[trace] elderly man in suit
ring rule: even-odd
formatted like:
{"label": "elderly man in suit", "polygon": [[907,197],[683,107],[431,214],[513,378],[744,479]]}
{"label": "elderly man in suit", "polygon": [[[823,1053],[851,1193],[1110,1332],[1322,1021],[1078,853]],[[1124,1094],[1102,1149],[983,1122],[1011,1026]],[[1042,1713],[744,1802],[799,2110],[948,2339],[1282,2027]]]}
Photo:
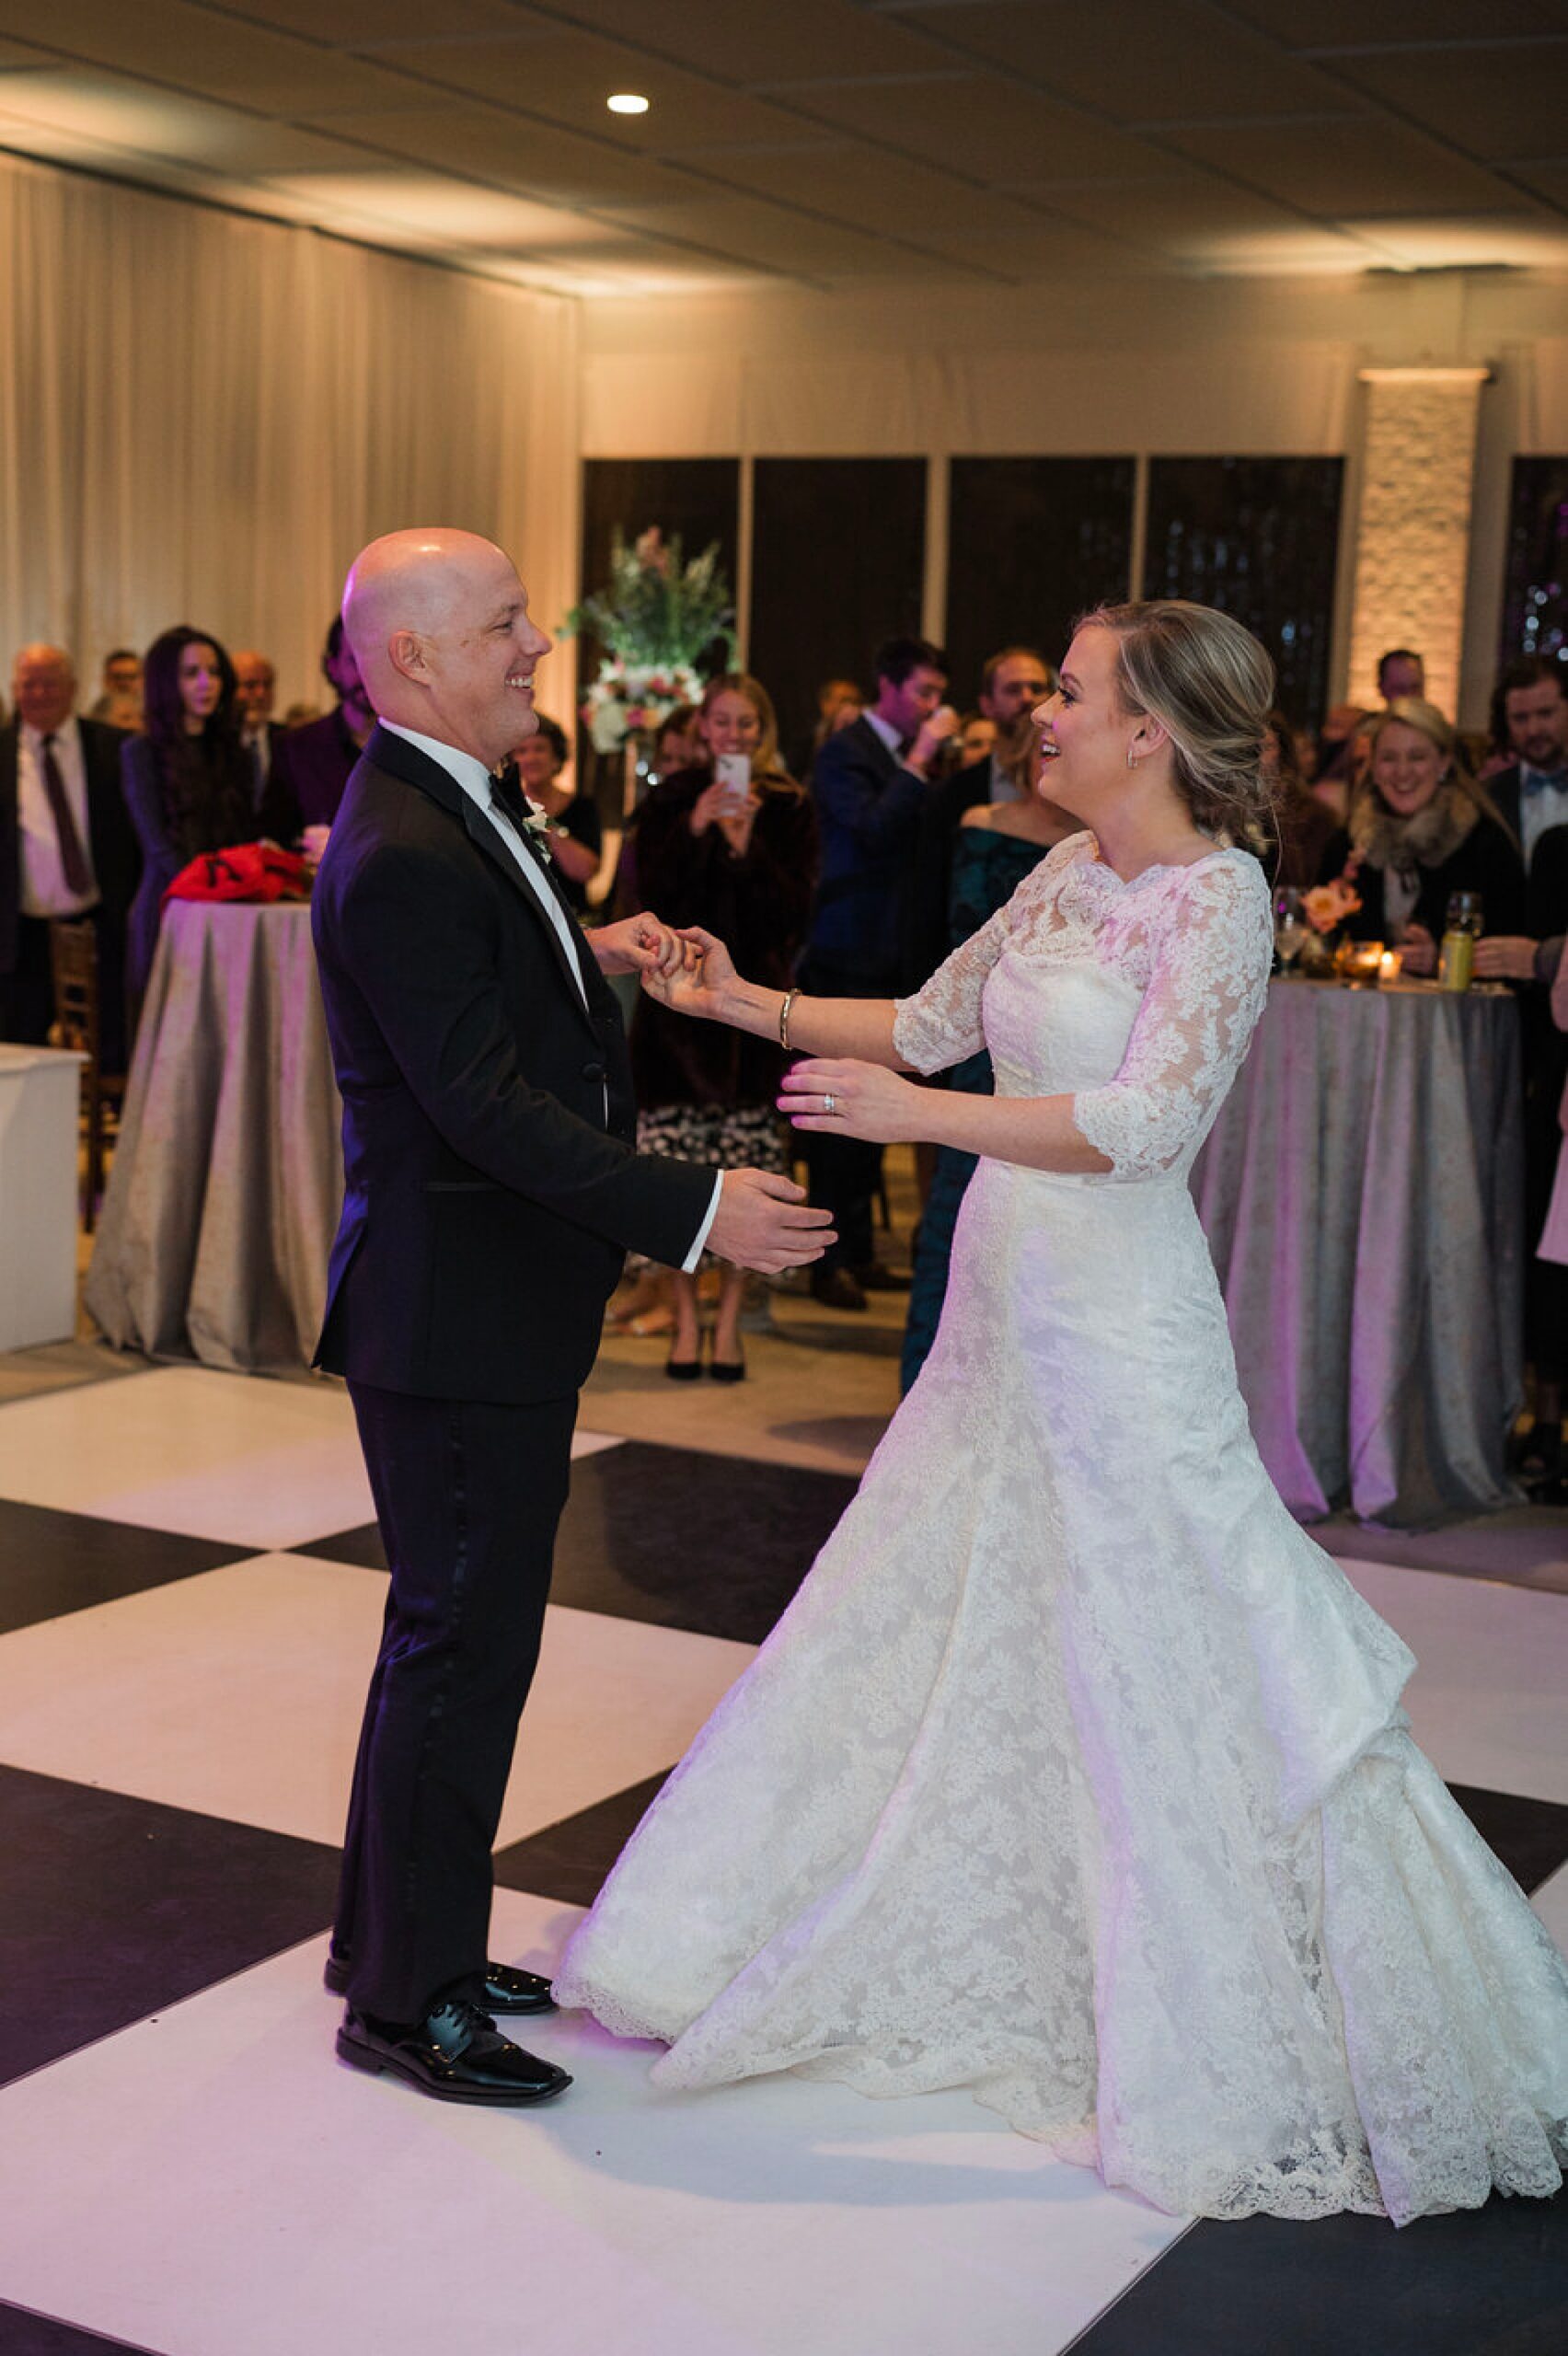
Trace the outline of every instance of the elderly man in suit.
{"label": "elderly man in suit", "polygon": [[347,637],[379,720],[348,784],[317,877],[312,918],[343,1120],[346,1187],[317,1362],[347,1378],[391,1570],[390,1600],[356,1762],[328,1984],[348,1997],[337,2050],[353,2067],[393,2073],[436,2098],[486,2105],[544,2100],[563,2090],[567,2074],[501,2035],[494,2017],[550,2010],[548,1982],[487,1959],[491,1846],[539,1641],[577,1403],[626,1251],[689,1270],[703,1249],[769,1274],[816,1259],[828,1224],[785,1178],[637,1154],[629,1058],[607,974],[673,970],[697,953],[649,914],[586,934],[575,924],[508,758],[537,725],[533,673],[551,642],[533,621],[514,567],[500,548],[463,531],[401,531],[370,544],[351,569],[344,606]]}
{"label": "elderly man in suit", "polygon": [[36,642],[19,650],[13,669],[14,718],[0,733],[0,1037],[41,1045],[54,1018],[49,926],[59,918],[91,921],[98,937],[102,1062],[109,1071],[125,1068],[125,925],[142,866],[136,838],[121,795],[120,753],[124,732],[75,714],[75,675],[70,656],[60,647]]}
{"label": "elderly man in suit", "polygon": [[[861,717],[824,742],[813,768],[812,786],[820,828],[821,872],[799,979],[813,996],[886,998],[906,986],[915,847],[941,746],[958,727],[957,716],[943,705],[949,664],[941,648],[910,636],[885,641],[875,656],[876,699]],[[829,1210],[838,1240],[812,1276],[813,1296],[831,1308],[863,1311],[868,1288],[893,1282],[876,1265],[872,1240],[872,1204],[881,1174],[882,1148],[859,1140],[816,1132],[805,1140],[813,1202]]]}

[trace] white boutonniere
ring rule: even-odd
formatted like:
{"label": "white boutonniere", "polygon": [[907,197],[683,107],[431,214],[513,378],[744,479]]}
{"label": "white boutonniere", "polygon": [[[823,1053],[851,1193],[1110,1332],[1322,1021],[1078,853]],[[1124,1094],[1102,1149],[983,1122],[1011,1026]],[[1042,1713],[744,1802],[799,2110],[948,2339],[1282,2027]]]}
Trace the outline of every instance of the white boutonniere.
{"label": "white boutonniere", "polygon": [[539,855],[548,862],[553,855],[550,849],[551,823],[543,809],[529,797],[525,796],[525,826]]}

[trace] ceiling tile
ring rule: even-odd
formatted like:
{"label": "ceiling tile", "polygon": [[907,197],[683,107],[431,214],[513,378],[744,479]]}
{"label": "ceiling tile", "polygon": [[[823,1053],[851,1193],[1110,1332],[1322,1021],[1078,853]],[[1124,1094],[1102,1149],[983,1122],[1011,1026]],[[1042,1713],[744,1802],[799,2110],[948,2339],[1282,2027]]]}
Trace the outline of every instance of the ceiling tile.
{"label": "ceiling tile", "polygon": [[1278,250],[1286,268],[1290,254],[1320,256],[1325,250],[1339,251],[1345,242],[1333,229],[1326,232],[1265,199],[1204,174],[1195,174],[1141,188],[1056,191],[1050,201],[1063,214],[1184,266],[1221,267],[1225,253],[1239,247],[1253,252]]}
{"label": "ceiling tile", "polygon": [[686,64],[697,71],[742,85],[760,86],[808,77],[882,75],[928,70],[944,64],[943,52],[912,26],[868,12],[851,0],[790,0],[773,8],[739,7],[733,0],[680,0],[680,6],[650,7],[649,0],[571,0],[571,14],[601,32]]}
{"label": "ceiling tile", "polygon": [[499,182],[546,202],[594,205],[612,202],[659,201],[696,192],[688,177],[650,158],[501,110],[449,102],[414,110],[350,114],[333,119],[333,133],[394,156],[404,156],[475,179]]}
{"label": "ceiling tile", "polygon": [[423,239],[449,248],[520,252],[536,246],[555,248],[611,241],[617,233],[579,216],[498,191],[457,183],[439,174],[412,169],[369,171],[362,166],[358,170],[289,175],[282,184],[290,195],[329,211],[353,210],[418,232]]}
{"label": "ceiling tile", "polygon": [[[431,0],[241,0],[245,17],[333,46],[357,50],[408,37],[429,37],[433,14]],[[459,38],[478,32],[506,32],[517,29],[520,10],[509,0],[440,0],[439,21],[444,36]]]}
{"label": "ceiling tile", "polygon": [[1010,197],[971,187],[924,164],[848,145],[794,154],[709,159],[705,168],[734,184],[879,233],[917,239],[933,227],[974,238],[982,247],[1009,232],[1036,226],[1039,216]]}
{"label": "ceiling tile", "polygon": [[161,157],[228,174],[260,175],[329,167],[345,160],[346,150],[325,135],[85,67],[66,67],[53,72],[0,73],[0,124],[7,142],[28,125],[38,135],[27,141],[29,151],[81,160],[99,149],[121,156]]}
{"label": "ceiling tile", "polygon": [[1458,158],[1435,142],[1389,120],[1357,119],[1301,124],[1239,125],[1170,134],[1171,144],[1194,159],[1236,176],[1283,202],[1327,217],[1354,214],[1409,214],[1426,209],[1451,212],[1508,201],[1505,189],[1484,169]]}
{"label": "ceiling tile", "polygon": [[1375,98],[1385,98],[1473,156],[1489,159],[1554,156],[1562,148],[1568,98],[1568,35],[1523,46],[1476,47],[1455,52],[1413,52],[1342,59],[1337,67],[1355,86]]}
{"label": "ceiling tile", "polygon": [[1234,12],[1294,51],[1314,51],[1339,46],[1405,41],[1423,42],[1493,38],[1508,32],[1538,32],[1553,12],[1554,0],[1312,0],[1309,6],[1298,0],[1238,0]]}
{"label": "ceiling tile", "polygon": [[1380,219],[1364,224],[1348,220],[1343,225],[1351,231],[1363,230],[1399,260],[1413,268],[1451,268],[1497,266],[1562,268],[1568,265],[1568,222],[1520,213],[1515,215],[1500,214],[1444,221],[1429,218],[1401,222]]}
{"label": "ceiling tile", "polygon": [[702,202],[647,208],[617,208],[616,217],[651,236],[672,238],[789,274],[814,278],[918,274],[940,267],[900,247],[737,195],[717,194]]}
{"label": "ceiling tile", "polygon": [[904,82],[873,90],[817,85],[790,92],[799,109],[847,133],[863,133],[878,146],[892,147],[998,186],[1022,186],[1037,179],[1125,178],[1147,170],[1154,151],[1114,129],[991,73],[957,72],[942,78]]}
{"label": "ceiling tile", "polygon": [[1561,160],[1551,162],[1544,161],[1526,167],[1516,177],[1552,204],[1568,214],[1568,155]]}
{"label": "ceiling tile", "polygon": [[208,97],[228,98],[259,110],[314,115],[345,104],[418,103],[418,87],[324,47],[242,23],[233,17],[186,0],[135,0],[132,7],[109,0],[40,0],[35,17],[41,37],[63,57],[104,66]]}
{"label": "ceiling tile", "polygon": [[[381,53],[443,87],[470,91],[522,108],[564,126],[604,135],[635,153],[677,154],[709,142],[776,141],[789,136],[796,124],[790,114],[760,100],[589,35],[551,29],[502,40],[482,39],[456,43],[407,42]],[[609,94],[629,88],[651,98],[651,111],[642,117],[612,116],[605,104]]]}
{"label": "ceiling tile", "polygon": [[1333,106],[1335,87],[1320,75],[1282,56],[1276,46],[1198,0],[1118,0],[1095,11],[1061,0],[958,0],[918,12],[919,25],[945,37],[954,47],[1008,68],[1020,79],[1060,98],[1093,108],[1118,123],[1298,113]]}

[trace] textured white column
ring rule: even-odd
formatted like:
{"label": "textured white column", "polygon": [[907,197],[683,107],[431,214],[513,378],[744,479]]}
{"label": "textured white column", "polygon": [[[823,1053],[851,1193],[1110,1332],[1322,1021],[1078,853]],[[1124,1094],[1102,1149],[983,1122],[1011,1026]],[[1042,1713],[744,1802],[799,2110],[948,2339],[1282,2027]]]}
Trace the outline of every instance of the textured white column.
{"label": "textured white column", "polygon": [[1409,647],[1424,657],[1428,698],[1451,718],[1457,713],[1480,394],[1490,372],[1482,367],[1366,369],[1361,372],[1366,403],[1361,502],[1356,537],[1349,689],[1351,700],[1370,708],[1378,706],[1377,659],[1389,648]]}

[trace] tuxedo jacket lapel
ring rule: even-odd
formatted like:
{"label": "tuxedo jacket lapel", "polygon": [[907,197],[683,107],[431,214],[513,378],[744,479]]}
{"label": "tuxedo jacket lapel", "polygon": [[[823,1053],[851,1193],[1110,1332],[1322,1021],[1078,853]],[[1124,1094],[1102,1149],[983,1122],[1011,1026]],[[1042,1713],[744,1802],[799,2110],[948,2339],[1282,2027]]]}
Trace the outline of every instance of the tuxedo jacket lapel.
{"label": "tuxedo jacket lapel", "polygon": [[[419,789],[460,820],[476,849],[502,874],[542,932],[579,1013],[592,1031],[592,1019],[584,1001],[584,992],[593,993],[587,972],[590,961],[573,915],[571,919],[574,953],[581,962],[575,972],[556,928],[502,835],[446,769],[406,739],[377,726],[364,747],[363,758],[371,765]],[[544,879],[548,889],[556,888],[547,868]]]}

